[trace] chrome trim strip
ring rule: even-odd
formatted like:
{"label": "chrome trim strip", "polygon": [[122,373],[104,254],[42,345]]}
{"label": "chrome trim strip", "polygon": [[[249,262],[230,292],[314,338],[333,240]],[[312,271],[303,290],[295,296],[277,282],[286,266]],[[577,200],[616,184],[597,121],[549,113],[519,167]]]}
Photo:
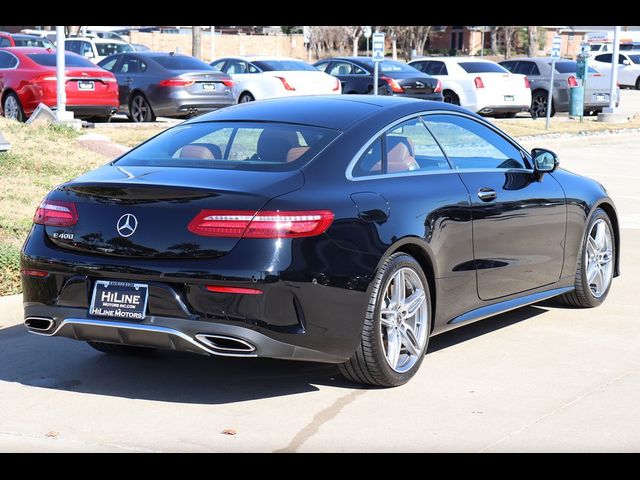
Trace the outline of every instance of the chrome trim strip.
{"label": "chrome trim strip", "polygon": [[[197,334],[196,339],[217,350],[225,351],[230,352],[244,352],[245,354],[237,356],[249,356],[251,355],[246,355],[256,350],[256,347],[248,342],[240,338],[222,335],[212,334]],[[246,350],[239,349],[234,348],[222,347],[216,345],[208,339],[210,338],[218,338],[226,340],[230,340],[247,346],[249,348]]]}
{"label": "chrome trim strip", "polygon": [[69,318],[62,321],[56,330],[48,334],[29,331],[32,333],[47,336],[56,336],[60,330],[66,326],[71,325],[85,325],[109,328],[119,328],[127,330],[134,330],[161,333],[178,337],[206,352],[213,355],[224,356],[256,357],[258,355],[249,353],[241,355],[235,354],[218,352],[210,349],[195,340],[191,337],[184,333],[174,329],[166,327],[140,324],[123,323],[110,321],[101,320],[79,319]]}
{"label": "chrome trim strip", "polygon": [[572,291],[575,287],[563,287],[541,292],[540,292],[482,307],[476,309],[458,316],[446,323],[455,324],[469,323],[487,318],[499,314],[503,313],[544,300]]}
{"label": "chrome trim strip", "polygon": [[[514,140],[488,121],[463,112],[452,111],[448,110],[430,110],[406,115],[388,124],[375,133],[357,152],[347,166],[345,174],[346,178],[351,181],[360,181],[383,178],[391,178],[409,176],[418,176],[448,173],[461,173],[492,172],[511,171],[515,170],[520,171],[533,172],[533,169],[459,169],[451,168],[447,170],[427,171],[422,171],[418,170],[391,174],[382,174],[359,177],[353,177],[352,173],[354,167],[357,162],[370,146],[378,139],[380,135],[397,125],[413,118],[439,114],[444,114],[455,115],[465,117],[475,121],[489,128],[519,149],[526,155],[527,161],[531,161],[529,153],[519,144]],[[437,143],[437,138],[434,137]]]}

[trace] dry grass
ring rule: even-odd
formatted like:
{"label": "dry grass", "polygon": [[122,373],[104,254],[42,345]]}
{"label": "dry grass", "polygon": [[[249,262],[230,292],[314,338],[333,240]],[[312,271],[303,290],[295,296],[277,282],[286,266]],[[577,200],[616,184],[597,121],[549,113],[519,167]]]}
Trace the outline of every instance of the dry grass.
{"label": "dry grass", "polygon": [[0,118],[0,129],[5,137],[11,144],[11,151],[0,154],[0,295],[19,293],[18,257],[20,248],[30,229],[35,209],[46,193],[56,186],[102,164],[107,160],[82,147],[76,140],[78,133],[70,129],[51,125],[47,126],[26,125]]}
{"label": "dry grass", "polygon": [[640,128],[640,119],[636,119],[623,123],[607,123],[594,121],[593,119],[586,119],[581,123],[579,120],[559,119],[552,118],[549,130],[545,130],[545,119],[539,119],[535,120],[526,118],[515,118],[517,119],[503,120],[494,122],[498,127],[510,135],[514,137],[563,133],[576,134],[580,132],[591,132],[606,131],[635,128]]}
{"label": "dry grass", "polygon": [[170,126],[165,123],[157,123],[159,124],[141,127],[123,128],[121,127],[96,130],[96,132],[109,137],[111,141],[128,147],[133,147],[162,132]]}

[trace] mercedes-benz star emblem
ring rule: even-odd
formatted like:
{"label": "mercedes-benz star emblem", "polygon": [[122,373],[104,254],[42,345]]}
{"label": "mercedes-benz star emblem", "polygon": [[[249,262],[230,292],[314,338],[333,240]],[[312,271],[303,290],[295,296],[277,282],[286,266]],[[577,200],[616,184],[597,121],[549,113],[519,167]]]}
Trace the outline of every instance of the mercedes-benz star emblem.
{"label": "mercedes-benz star emblem", "polygon": [[122,215],[118,220],[117,225],[117,230],[120,236],[125,237],[125,238],[131,236],[136,231],[138,223],[137,218],[131,213]]}

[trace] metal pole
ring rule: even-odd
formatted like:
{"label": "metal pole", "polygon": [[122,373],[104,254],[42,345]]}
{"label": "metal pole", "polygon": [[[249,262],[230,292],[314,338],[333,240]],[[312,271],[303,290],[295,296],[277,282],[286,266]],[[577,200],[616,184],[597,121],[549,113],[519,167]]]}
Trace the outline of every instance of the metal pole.
{"label": "metal pole", "polygon": [[366,56],[369,57],[369,37],[367,37],[367,47]]}
{"label": "metal pole", "polygon": [[379,62],[375,61],[374,64],[374,86],[373,84],[374,91],[374,95],[378,95],[378,75],[379,77],[378,70],[378,66]]}
{"label": "metal pole", "polygon": [[56,26],[56,69],[57,91],[57,103],[56,116],[59,121],[65,117],[66,107],[66,93],[65,88],[66,84],[65,69],[65,37],[64,26]]}
{"label": "metal pole", "polygon": [[619,46],[620,26],[615,26],[614,33],[614,39],[611,68],[610,98],[609,103],[608,113],[612,113],[615,112],[617,83],[618,81],[618,64]]}
{"label": "metal pole", "polygon": [[552,107],[552,96],[554,84],[554,80],[555,66],[556,61],[555,56],[552,60],[551,69],[550,86],[548,94],[546,113],[546,119],[545,130],[548,130],[550,122],[551,111]]}
{"label": "metal pole", "polygon": [[483,57],[484,43],[484,32],[485,26],[481,26],[481,39],[480,54],[481,58]]}
{"label": "metal pole", "polygon": [[215,33],[215,26],[212,26],[210,27],[211,31],[211,46],[210,44],[211,52],[211,61],[212,63],[215,59],[215,41],[214,37]]}

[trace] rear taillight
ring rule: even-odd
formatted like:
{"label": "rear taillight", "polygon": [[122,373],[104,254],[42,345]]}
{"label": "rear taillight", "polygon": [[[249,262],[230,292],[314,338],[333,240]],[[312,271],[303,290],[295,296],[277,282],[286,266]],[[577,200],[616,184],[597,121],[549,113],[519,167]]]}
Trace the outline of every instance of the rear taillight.
{"label": "rear taillight", "polygon": [[254,295],[258,295],[263,293],[263,291],[258,289],[247,288],[237,287],[219,286],[215,285],[208,285],[204,288],[210,292],[219,293],[243,294]]}
{"label": "rear taillight", "polygon": [[289,91],[294,91],[296,90],[294,87],[289,84],[285,77],[276,76],[275,78],[278,78],[282,83],[285,89]]}
{"label": "rear taillight", "polygon": [[577,87],[578,85],[576,77],[572,76],[569,76],[567,79],[568,86],[571,87]]}
{"label": "rear taillight", "polygon": [[180,86],[185,87],[193,85],[195,82],[195,80],[189,80],[178,78],[169,78],[171,79],[166,79],[161,81],[158,85],[165,87],[176,87]]}
{"label": "rear taillight", "polygon": [[231,79],[227,80],[222,80],[222,82],[226,87],[231,88],[235,85],[234,84],[233,80],[229,80]]}
{"label": "rear taillight", "polygon": [[531,87],[530,81],[529,81],[527,77],[524,77],[525,88],[528,89],[532,88]]}
{"label": "rear taillight", "polygon": [[380,79],[386,82],[394,93],[404,93],[404,89],[403,88],[395,79],[382,76],[384,77],[380,77]]}
{"label": "rear taillight", "polygon": [[46,277],[49,273],[50,272],[40,270],[28,269],[24,269],[20,271],[22,275],[27,276],[42,278]]}
{"label": "rear taillight", "polygon": [[37,209],[33,219],[33,223],[40,224],[47,226],[68,226],[75,225],[78,221],[78,216],[75,203],[63,201],[49,200],[45,198]]}
{"label": "rear taillight", "polygon": [[104,82],[109,83],[113,83],[117,82],[116,78],[114,77],[103,77],[100,79]]}
{"label": "rear taillight", "polygon": [[335,84],[332,90],[333,91],[339,91],[341,87],[340,80],[336,78],[335,80]]}
{"label": "rear taillight", "polygon": [[481,77],[475,77],[474,80],[474,82],[476,89],[480,89],[484,88],[484,85]]}
{"label": "rear taillight", "polygon": [[443,89],[442,82],[439,80],[437,80],[437,84],[434,90],[434,93],[441,93]]}
{"label": "rear taillight", "polygon": [[332,223],[334,215],[331,211],[324,210],[316,211],[269,211],[256,213],[252,211],[227,211],[203,210],[188,224],[188,230],[196,235],[214,237],[243,238],[283,238],[306,237],[318,235],[324,232]]}

